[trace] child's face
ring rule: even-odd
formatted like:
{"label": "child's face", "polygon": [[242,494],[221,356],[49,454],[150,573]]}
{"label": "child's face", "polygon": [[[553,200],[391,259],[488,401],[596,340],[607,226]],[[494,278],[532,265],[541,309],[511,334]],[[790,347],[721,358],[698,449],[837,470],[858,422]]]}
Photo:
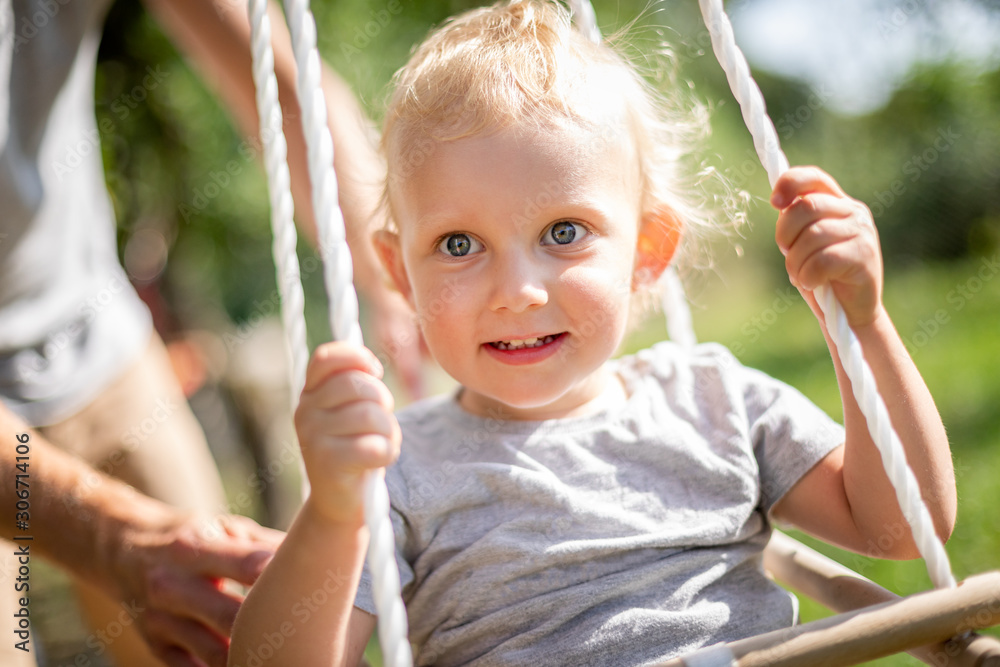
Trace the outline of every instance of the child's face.
{"label": "child's face", "polygon": [[639,169],[629,139],[596,135],[572,125],[559,129],[505,131],[436,144],[424,164],[403,181],[392,201],[400,232],[396,261],[389,261],[396,281],[415,309],[429,349],[441,366],[464,387],[460,403],[471,412],[486,415],[500,413],[520,420],[565,417],[600,395],[609,380],[601,366],[616,350],[626,331],[640,217]]}

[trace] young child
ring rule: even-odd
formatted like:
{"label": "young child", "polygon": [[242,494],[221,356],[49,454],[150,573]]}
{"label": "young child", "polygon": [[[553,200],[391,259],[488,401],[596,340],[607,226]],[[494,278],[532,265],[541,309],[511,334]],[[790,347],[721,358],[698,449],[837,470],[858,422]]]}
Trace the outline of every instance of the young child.
{"label": "young child", "polygon": [[[793,388],[742,366],[718,344],[687,350],[666,342],[631,357],[609,361],[626,333],[633,294],[652,283],[670,262],[681,237],[693,238],[704,219],[679,174],[684,126],[664,115],[638,74],[608,47],[591,44],[571,28],[567,12],[556,3],[528,0],[468,12],[434,32],[398,75],[383,138],[390,176],[385,191],[394,226],[376,235],[385,266],[416,314],[431,354],[461,386],[456,393],[416,404],[396,414],[374,354],[340,342],[321,346],[313,357],[295,421],[313,490],[279,551],[249,595],[237,619],[229,664],[357,665],[375,624],[370,577],[362,570],[367,542],[361,499],[363,474],[384,466],[416,665],[639,665],[794,623],[795,602],[761,572],[761,553],[775,520],[787,521],[827,541],[864,553],[896,534],[890,556],[909,559],[917,554],[845,376],[837,366],[846,422],[842,430]],[[880,248],[870,213],[818,168],[793,168],[780,179],[770,201],[779,211],[776,237],[791,277],[822,320],[810,290],[831,283],[865,351],[942,537],[949,536],[957,505],[948,444],[935,406],[882,305]]]}

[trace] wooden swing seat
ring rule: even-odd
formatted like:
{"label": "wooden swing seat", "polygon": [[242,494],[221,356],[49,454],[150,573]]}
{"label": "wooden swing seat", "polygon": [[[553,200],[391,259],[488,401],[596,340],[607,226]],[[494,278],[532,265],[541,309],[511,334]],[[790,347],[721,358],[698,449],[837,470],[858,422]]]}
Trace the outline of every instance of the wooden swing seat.
{"label": "wooden swing seat", "polygon": [[[968,578],[955,589],[938,589],[902,598],[783,533],[775,531],[764,553],[764,568],[782,584],[823,604],[839,615],[733,642],[727,645],[731,667],[828,667],[854,665],[888,655],[905,651],[927,664],[937,667],[1000,667],[1000,640],[990,636],[978,635],[971,631],[1000,624],[1000,571],[991,571]],[[725,659],[700,657],[716,649],[711,648],[661,663],[659,667],[714,667],[727,664]]]}

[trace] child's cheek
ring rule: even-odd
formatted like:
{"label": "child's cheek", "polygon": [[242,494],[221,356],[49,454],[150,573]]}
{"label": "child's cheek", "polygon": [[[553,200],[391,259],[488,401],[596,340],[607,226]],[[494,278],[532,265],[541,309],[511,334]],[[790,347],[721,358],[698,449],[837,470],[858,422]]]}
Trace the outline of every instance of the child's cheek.
{"label": "child's cheek", "polygon": [[564,272],[560,281],[563,285],[563,291],[569,294],[574,294],[594,307],[599,307],[603,310],[616,310],[627,304],[631,291],[632,278],[631,267],[623,264],[609,262],[604,266],[589,264],[571,268]]}
{"label": "child's cheek", "polygon": [[474,298],[465,282],[449,275],[422,287],[416,296],[416,307],[417,323],[428,342],[450,332],[458,332],[460,315],[464,312],[467,316]]}
{"label": "child's cheek", "polygon": [[578,331],[592,335],[599,332],[611,342],[607,343],[614,347],[614,341],[621,337],[627,326],[629,301],[631,294],[631,273],[622,271],[615,271],[610,267],[580,266],[566,271],[560,279],[560,303],[563,310],[570,314]]}

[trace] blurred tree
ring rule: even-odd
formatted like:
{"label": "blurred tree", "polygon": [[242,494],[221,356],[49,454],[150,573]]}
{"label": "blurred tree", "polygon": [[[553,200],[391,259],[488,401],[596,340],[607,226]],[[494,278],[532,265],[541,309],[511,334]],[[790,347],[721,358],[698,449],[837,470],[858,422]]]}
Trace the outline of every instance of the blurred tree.
{"label": "blurred tree", "polygon": [[[203,325],[219,310],[237,323],[259,313],[274,289],[270,263],[266,191],[254,143],[240,138],[222,109],[136,2],[118,1],[109,15],[100,55],[96,95],[98,118],[110,122],[111,131],[101,135],[109,187],[115,203],[123,242],[140,229],[154,227],[162,232],[171,249],[163,282],[170,299],[181,308],[183,319]],[[830,111],[822,94],[800,83],[760,72],[756,74],[790,161],[819,164],[836,176],[851,194],[867,202],[875,213],[888,262],[945,260],[988,251],[996,245],[1000,227],[1000,71],[980,72],[960,64],[945,64],[917,71],[884,108],[864,117],[839,117]],[[747,241],[780,279],[783,266],[772,255],[770,232],[775,213],[764,203],[769,188],[694,3],[649,3],[644,0],[597,3],[598,18],[607,33],[629,24],[628,49],[648,60],[650,73],[668,81],[693,82],[695,93],[713,109],[712,162],[727,171],[734,183],[758,198],[750,213],[756,228]],[[470,0],[433,0],[422,2],[345,0],[314,3],[323,55],[349,81],[377,120],[391,75],[430,28],[452,14],[479,4]],[[308,301],[320,312],[325,302],[318,274],[307,279]],[[142,86],[149,69],[162,73],[154,86]],[[309,316],[322,330],[322,315]]]}
{"label": "blurred tree", "polygon": [[[270,263],[266,193],[254,146],[238,136],[226,114],[137,2],[115,2],[108,17],[99,55],[95,101],[99,122],[114,129],[102,138],[108,185],[116,208],[123,252],[130,237],[142,228],[160,231],[172,249],[163,286],[171,301],[187,309],[186,315],[197,319],[221,304],[237,320],[251,311],[253,299],[269,288],[269,274],[255,268]],[[150,71],[159,73],[150,86]]]}
{"label": "blurred tree", "polygon": [[848,192],[869,204],[881,233],[884,254],[890,263],[949,260],[994,251],[1000,236],[1000,117],[996,112],[1000,98],[1000,71],[978,72],[960,64],[948,63],[918,70],[885,107],[864,117],[837,116],[822,108],[812,109],[814,100],[801,91],[761,77],[774,118],[780,123],[787,118],[809,118],[790,136],[782,138],[792,162],[818,163],[837,177]]}

